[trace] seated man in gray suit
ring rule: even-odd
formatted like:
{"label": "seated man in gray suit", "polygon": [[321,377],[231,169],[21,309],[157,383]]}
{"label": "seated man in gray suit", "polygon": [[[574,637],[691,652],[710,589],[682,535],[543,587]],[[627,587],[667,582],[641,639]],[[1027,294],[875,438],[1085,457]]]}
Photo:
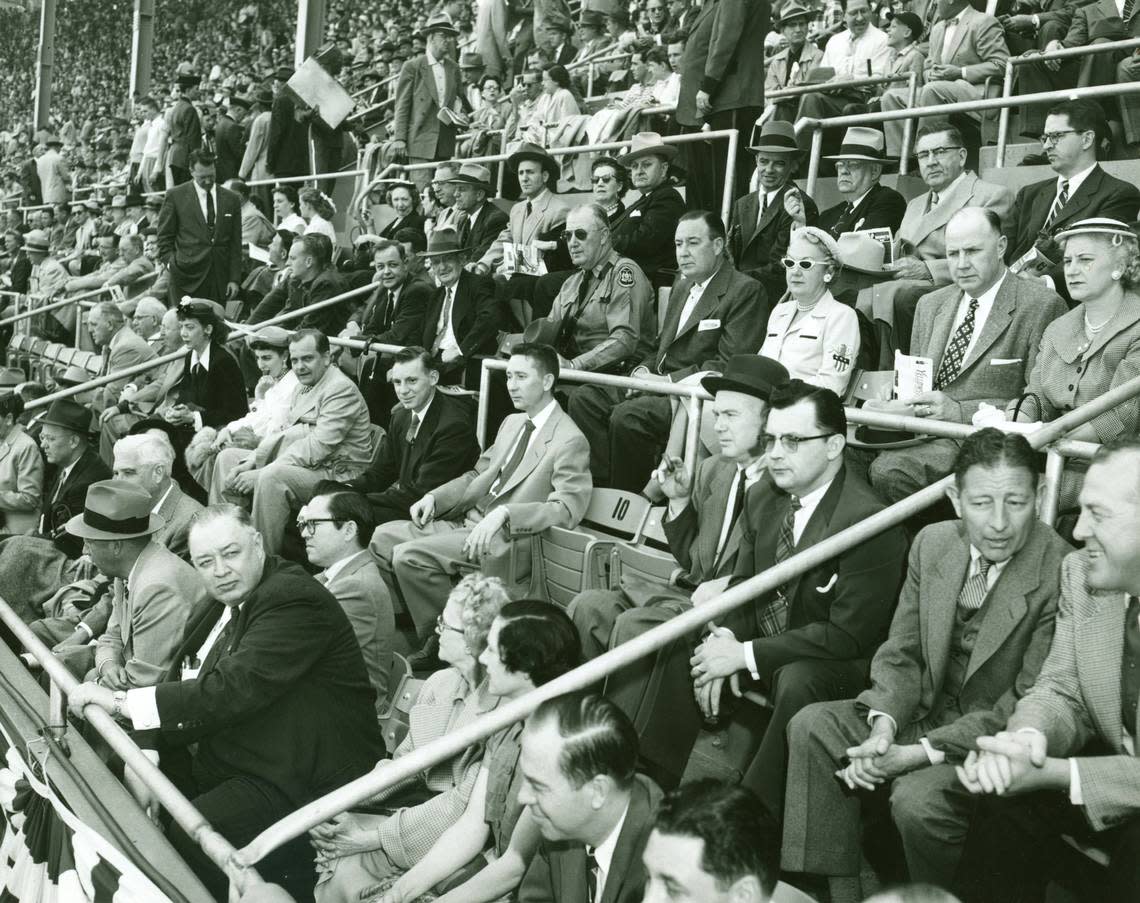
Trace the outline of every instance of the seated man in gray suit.
{"label": "seated man in gray suit", "polygon": [[920,531],[910,552],[908,573],[888,638],[871,661],[871,687],[854,699],[813,704],[796,715],[789,724],[789,766],[784,812],[782,866],[786,870],[857,879],[860,869],[860,826],[865,803],[890,786],[890,808],[901,835],[911,878],[944,886],[953,880],[974,804],[958,782],[953,767],[972,750],[976,736],[999,728],[1036,678],[1049,649],[1057,605],[1061,562],[1070,547],[1048,526],[1036,519],[1036,503],[1041,494],[1035,454],[1023,436],[984,429],[966,439],[955,463],[955,484],[947,490],[961,521],[934,524]]}
{"label": "seated man in gray suit", "polygon": [[[933,360],[934,390],[909,401],[867,402],[867,409],[969,424],[983,402],[1002,409],[1007,402],[1022,395],[1046,325],[1067,311],[1062,299],[1038,280],[1018,279],[1003,264],[1007,241],[1002,234],[1000,221],[994,211],[971,206],[956,212],[947,225],[945,239],[948,265],[953,284],[923,296],[917,305],[910,352]],[[961,445],[957,440],[931,437],[908,447],[882,451],[871,464],[869,475],[873,487],[882,499],[890,505],[949,473]]]}
{"label": "seated man in gray suit", "polygon": [[921,176],[929,190],[915,197],[909,202],[896,236],[895,261],[891,266],[895,280],[875,285],[872,291],[872,309],[862,311],[873,320],[878,319],[893,324],[893,339],[896,347],[908,351],[915,306],[920,296],[951,283],[945,245],[945,227],[955,212],[969,205],[993,210],[1003,220],[1011,209],[1013,194],[1009,188],[983,181],[976,174],[965,169],[967,154],[960,131],[950,126],[928,126],[920,131],[915,150]]}
{"label": "seated man in gray suit", "polygon": [[592,488],[587,440],[553,397],[559,371],[558,354],[548,345],[524,344],[515,347],[506,370],[507,389],[518,412],[505,418],[492,445],[483,452],[472,470],[428,492],[410,508],[411,520],[386,522],[375,530],[370,547],[382,570],[395,577],[419,636],[427,641],[424,651],[430,664],[436,623],[455,578],[475,569],[509,582],[529,577],[530,563],[526,543],[520,544],[517,571],[511,574],[511,537],[538,533],[550,526],[575,527],[585,514]]}

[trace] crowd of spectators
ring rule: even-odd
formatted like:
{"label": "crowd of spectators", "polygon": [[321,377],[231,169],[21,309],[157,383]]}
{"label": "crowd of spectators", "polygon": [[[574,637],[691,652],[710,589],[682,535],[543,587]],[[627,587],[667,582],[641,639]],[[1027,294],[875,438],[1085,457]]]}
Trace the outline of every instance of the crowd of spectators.
{"label": "crowd of spectators", "polygon": [[[918,188],[885,184],[905,138],[894,124],[825,130],[823,166],[836,190],[820,203],[804,187],[811,136],[795,120],[906,106],[901,86],[852,87],[852,78],[916,72],[923,107],[983,97],[1009,57],[1131,35],[1131,4],[1020,1],[991,16],[962,0],[892,3],[588,2],[573,16],[559,0],[330,3],[320,65],[355,96],[357,115],[333,123],[296,90],[290,2],[188,2],[157,17],[152,91],[128,98],[129,4],[76,0],[61,7],[50,123],[32,128],[33,19],[0,10],[0,158],[6,205],[0,268],[6,317],[27,294],[35,314],[15,327],[39,340],[96,347],[101,377],[181,351],[173,360],[27,412],[32,398],[91,379],[81,368],[0,370],[1,594],[81,680],[71,711],[95,704],[116,715],[221,833],[239,847],[287,813],[384,762],[404,756],[949,476],[945,501],[854,546],[604,681],[596,694],[552,699],[526,720],[313,829],[258,864],[298,900],[495,901],[784,900],[792,883],[819,900],[862,900],[869,870],[926,884],[896,899],[1043,900],[1063,831],[1109,850],[1103,899],[1134,899],[1140,889],[1135,747],[1140,666],[1140,400],[1129,398],[1067,434],[1102,447],[1055,475],[1060,513],[1052,524],[1036,517],[1048,485],[1025,434],[1140,376],[1140,189],[1101,165],[1134,145],[1127,101],[1069,99],[1018,111],[1015,129],[1041,143],[1042,177],[1013,191],[998,171],[977,172],[978,117],[924,117],[913,131]],[[588,524],[593,505],[618,499],[651,506],[677,570],[669,580],[625,579],[579,593],[566,608],[538,598],[547,570],[532,536]],[[1018,66],[1020,91],[1059,89],[1131,79],[1132,57]],[[743,788],[686,781],[700,732],[744,725],[755,741],[731,752]],[[849,425],[845,406],[978,429],[964,440]],[[401,686],[398,650],[424,682],[392,750],[378,721]],[[720,216],[727,164],[716,142],[668,140],[706,128],[741,131],[728,222]],[[169,839],[219,900],[227,886],[195,841],[171,826]],[[331,174],[361,161],[372,170],[348,210]],[[691,407],[650,391],[654,382],[701,386],[712,400]],[[629,138],[614,154],[558,154],[561,147]],[[638,378],[636,389],[576,381],[578,372]],[[123,779],[144,807],[155,802],[129,769]],[[90,307],[38,305],[93,291]],[[481,382],[483,359],[500,358],[506,371]]]}

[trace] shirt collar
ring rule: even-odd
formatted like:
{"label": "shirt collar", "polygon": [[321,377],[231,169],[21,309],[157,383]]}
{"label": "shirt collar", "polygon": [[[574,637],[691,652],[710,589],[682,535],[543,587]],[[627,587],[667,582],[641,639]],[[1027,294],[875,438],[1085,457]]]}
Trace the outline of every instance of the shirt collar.
{"label": "shirt collar", "polygon": [[533,416],[529,418],[533,424],[535,429],[535,434],[542,429],[542,428],[552,415],[557,405],[556,400],[552,399],[543,409]]}
{"label": "shirt collar", "polygon": [[126,578],[124,588],[129,594],[131,583],[135,575],[135,573],[144,554],[146,550],[145,546],[143,552],[139,554],[131,568]]}
{"label": "shirt collar", "polygon": [[1057,176],[1057,190],[1060,190],[1061,183],[1067,181],[1069,185],[1069,196],[1071,197],[1097,166],[1095,160],[1092,165],[1070,177],[1067,179],[1062,176]]}
{"label": "shirt collar", "polygon": [[607,269],[618,261],[619,256],[615,250],[612,250],[606,257],[590,270],[591,275],[596,279],[600,279]]}
{"label": "shirt collar", "polygon": [[412,411],[412,416],[418,417],[420,423],[422,423],[434,400],[437,390],[433,392],[428,401],[420,411]]}
{"label": "shirt collar", "polygon": [[967,298],[972,297],[976,297],[979,303],[979,307],[984,307],[988,310],[994,302],[999,291],[1009,271],[1005,270],[989,289],[977,296],[972,296],[963,291],[963,301]]}
{"label": "shirt collar", "polygon": [[699,294],[703,294],[712,280],[717,274],[722,265],[723,264],[718,264],[717,269],[704,280],[693,285],[693,289]]}
{"label": "shirt collar", "polygon": [[162,506],[166,502],[173,490],[175,484],[173,480],[172,480],[169,486],[155,506],[152,509],[152,513],[157,514]]}
{"label": "shirt collar", "polygon": [[433,66],[441,64],[441,61],[436,59],[430,51],[430,50],[425,49],[425,56],[429,65]]}
{"label": "shirt collar", "polygon": [[605,874],[607,884],[609,880],[612,861],[620,835],[629,811],[629,801],[621,816],[610,833],[603,842],[593,849],[593,854],[600,871]]}
{"label": "shirt collar", "polygon": [[[972,576],[980,573],[979,563],[982,557],[981,552],[971,544],[969,547],[970,563],[970,575]],[[999,576],[1011,559],[1006,559],[1005,561],[999,562],[991,562],[990,569],[995,575],[993,579]]]}
{"label": "shirt collar", "polygon": [[800,510],[810,514],[818,505],[834,481],[834,476],[833,479],[816,489],[799,498],[800,504]]}
{"label": "shirt collar", "polygon": [[871,185],[873,186],[866,192],[850,202],[853,209],[859,206],[867,197],[874,189],[875,185]]}
{"label": "shirt collar", "polygon": [[191,368],[197,364],[201,364],[204,369],[209,370],[210,360],[210,355],[212,343],[208,343],[204,351],[200,355],[198,351],[193,351],[191,357]]}
{"label": "shirt collar", "polygon": [[326,568],[324,573],[326,584],[331,583],[336,576],[352,561],[360,555],[365,553],[368,549],[363,549],[336,562]]}
{"label": "shirt collar", "polygon": [[940,203],[963,179],[964,179],[968,171],[964,169],[955,180],[941,190],[936,192],[932,189],[928,189],[932,193],[937,194]]}

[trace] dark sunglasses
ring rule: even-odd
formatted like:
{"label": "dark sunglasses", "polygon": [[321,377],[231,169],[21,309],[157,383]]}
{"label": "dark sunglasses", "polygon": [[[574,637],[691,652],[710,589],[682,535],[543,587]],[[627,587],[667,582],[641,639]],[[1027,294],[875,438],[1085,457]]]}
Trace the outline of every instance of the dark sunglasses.
{"label": "dark sunglasses", "polygon": [[578,229],[563,231],[560,236],[562,241],[568,244],[572,237],[580,242],[586,241],[590,234],[589,230],[580,228]]}

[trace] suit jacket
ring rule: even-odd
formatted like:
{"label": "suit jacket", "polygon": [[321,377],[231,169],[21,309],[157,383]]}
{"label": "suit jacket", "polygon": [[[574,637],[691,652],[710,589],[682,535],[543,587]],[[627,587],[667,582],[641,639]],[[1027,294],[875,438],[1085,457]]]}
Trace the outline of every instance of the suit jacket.
{"label": "suit jacket", "polygon": [[270,174],[267,159],[270,135],[272,114],[270,111],[263,111],[254,117],[251,125],[249,138],[244,151],[238,171],[239,178],[248,181],[268,178]]}
{"label": "suit jacket", "polygon": [[366,548],[350,559],[330,582],[323,573],[316,577],[331,592],[346,614],[360,648],[369,680],[376,693],[377,710],[387,707],[389,677],[392,661],[392,643],[395,632],[394,613],[391,597],[375,563]]}
{"label": "suit jacket", "polygon": [[172,480],[169,491],[161,502],[156,512],[164,521],[164,526],[154,534],[154,541],[165,546],[172,554],[185,558],[188,554],[188,534],[191,518],[203,507],[198,501],[185,494],[177,483]]}
{"label": "suit jacket", "polygon": [[[568,211],[567,202],[545,189],[540,195],[530,201],[532,210],[530,215],[526,214],[527,201],[523,198],[511,208],[507,225],[494,241],[479,261],[491,269],[497,268],[503,262],[503,243],[508,241],[518,244],[530,244],[537,240],[554,240],[564,226]],[[547,258],[547,267],[552,270],[560,267]]]}
{"label": "suit jacket", "polygon": [[931,67],[939,65],[954,65],[962,68],[962,79],[974,85],[982,85],[987,78],[1000,76],[1003,72],[1009,53],[1001,26],[996,18],[982,13],[967,5],[959,14],[959,21],[953,32],[950,47],[945,46],[946,23],[943,19],[933,25],[930,35],[929,50],[925,66],[925,78],[926,82],[935,81],[931,74]]}
{"label": "suit jacket", "polygon": [[194,182],[186,182],[167,191],[159,215],[157,238],[159,258],[167,265],[173,292],[192,295],[200,290],[215,291],[230,282],[240,283],[242,238],[241,229],[241,204],[238,196],[221,187],[216,188],[215,228],[211,237],[199,202]]}
{"label": "suit jacket", "polygon": [[1059,265],[1046,271],[1060,290],[1067,293],[1063,272],[1060,263],[1062,255],[1059,245],[1051,238],[1054,234],[1077,221],[1093,216],[1114,218],[1130,222],[1140,208],[1140,192],[1135,185],[1109,175],[1098,164],[1071,195],[1050,227],[1049,233],[1044,233],[1044,226],[1057,194],[1057,176],[1022,187],[1018,192],[1011,216],[1005,221],[1003,230],[1007,240],[1006,262],[1011,265],[1036,246]]}
{"label": "suit jacket", "polygon": [[473,226],[470,226],[466,236],[466,246],[469,250],[470,259],[480,260],[487,252],[496,238],[508,225],[508,215],[493,203],[485,202],[479,209]]}
{"label": "suit jacket", "polygon": [[437,117],[442,108],[454,109],[458,109],[459,73],[457,64],[447,56],[442,59],[445,75],[445,97],[439,97],[434,77],[425,53],[406,61],[401,68],[397,85],[392,136],[405,142],[409,157],[431,160],[447,159],[453,155],[457,131],[454,127],[441,122]]}
{"label": "suit jacket", "polygon": [[423,232],[425,223],[425,218],[422,212],[418,210],[412,210],[408,215],[402,218],[398,218],[390,222],[379,232],[380,237],[395,240],[396,233],[405,228],[412,228],[419,232]]}
{"label": "suit jacket", "polygon": [[[765,79],[765,94],[805,83],[808,74],[820,64],[822,53],[818,45],[811,41],[805,40],[797,59],[792,61],[790,48],[786,47],[775,54],[769,59]],[[799,98],[789,98],[786,102],[798,105]]]}
{"label": "suit jacket", "polygon": [[219,428],[248,413],[248,405],[240,368],[233,356],[221,344],[213,343],[210,352],[210,362],[204,387],[196,387],[191,377],[191,354],[183,359],[181,370],[164,393],[165,400],[173,403],[178,401],[201,413],[203,426]]}
{"label": "suit jacket", "polygon": [[753,51],[762,47],[769,28],[769,5],[745,0],[717,0],[705,4],[694,20],[688,36],[680,65],[681,85],[676,114],[677,123],[686,126],[699,126],[703,120],[698,118],[695,101],[697,92],[701,89],[710,95],[713,113],[763,106],[764,72],[763,53]]}
{"label": "suit jacket", "polygon": [[10,280],[10,290],[23,295],[28,292],[32,266],[25,250],[21,248],[11,260],[9,266],[8,273]]}
{"label": "suit jacket", "polygon": [[371,427],[366,404],[356,384],[336,366],[329,366],[319,381],[306,392],[299,384],[290,403],[284,431],[267,436],[258,445],[254,455],[260,467],[271,462],[322,472],[331,479],[353,478],[368,466],[371,456]]}
{"label": "suit jacket", "polygon": [[82,540],[65,533],[63,527],[70,518],[83,512],[87,490],[90,484],[111,478],[111,471],[99,457],[97,447],[86,448],[72,467],[64,482],[60,485],[61,470],[56,465],[50,465],[44,480],[44,492],[41,510],[40,534],[55,541],[57,547],[70,558],[76,558],[82,553]]}
{"label": "suit jacket", "polygon": [[836,238],[844,232],[887,227],[894,233],[898,231],[907,206],[905,198],[898,192],[877,182],[856,207],[849,210],[847,201],[843,201],[820,213],[816,225]]}
{"label": "suit jacket", "polygon": [[[291,275],[269,292],[259,303],[250,316],[249,323],[253,324],[275,317],[281,313],[299,309],[333,297],[345,291],[343,277],[334,269],[329,266],[309,282],[302,282]],[[295,328],[315,328],[329,335],[337,335],[347,323],[350,300],[306,314]]]}
{"label": "suit jacket", "polygon": [[168,140],[168,165],[189,170],[189,154],[202,147],[201,123],[196,108],[187,98],[180,98],[175,104],[170,114],[170,128]]}
{"label": "suit jacket", "polygon": [[735,462],[716,454],[699,462],[694,475],[689,503],[677,517],[664,520],[662,525],[669,543],[670,550],[684,571],[683,581],[694,586],[710,579],[731,575],[740,542],[743,519],[739,516],[729,535],[718,562],[717,547],[737,470]]}
{"label": "suit jacket", "polygon": [[23,426],[16,425],[0,443],[0,524],[0,529],[7,534],[32,533],[38,523],[43,496],[44,480],[44,460],[38,445],[25,431]]}
{"label": "suit jacket", "polygon": [[190,614],[204,604],[206,593],[204,585],[194,568],[153,540],[145,547],[133,569],[123,599],[113,605],[106,629],[98,639],[95,652],[95,667],[97,674],[107,662],[125,667],[131,688],[151,686],[160,681],[174,663],[174,654],[181,641],[186,622]]}
{"label": "suit jacket", "polygon": [[674,237],[679,219],[685,212],[685,201],[673,185],[663,184],[639,198],[610,224],[613,247],[620,255],[634,259],[654,286],[659,287],[670,282],[677,266],[674,244]]}
{"label": "suit jacket", "polygon": [[474,411],[467,399],[436,391],[412,442],[406,440],[412,412],[402,406],[392,415],[390,428],[383,441],[376,461],[361,477],[349,483],[353,489],[365,493],[373,507],[388,514],[398,511],[400,519],[407,519],[410,506],[435,488],[471,470],[480,455],[474,432]]}
{"label": "suit jacket", "polygon": [[141,296],[145,292],[149,292],[152,284],[151,276],[155,273],[155,264],[145,255],[140,255],[133,260],[125,264],[102,282],[104,286],[118,285],[122,287],[125,297],[131,299]]}
{"label": "suit jacket", "polygon": [[363,334],[369,341],[386,344],[405,345],[416,344],[421,338],[424,331],[427,308],[432,299],[434,287],[421,281],[409,278],[403,284],[398,293],[394,312],[386,306],[386,290],[379,285],[366,304],[358,319]]}
{"label": "suit jacket", "polygon": [[238,176],[244,153],[244,143],[243,129],[228,114],[223,114],[218,119],[215,129],[215,147],[217,180],[219,184],[224,184],[227,180]]}
{"label": "suit jacket", "polygon": [[969,541],[961,522],[947,521],[928,526],[919,533],[910,552],[907,574],[888,638],[876,653],[871,666],[871,687],[858,696],[858,705],[891,715],[901,733],[911,726],[954,760],[963,760],[979,737],[1002,730],[1016,703],[1033,684],[1050,648],[1058,598],[1061,561],[1071,549],[1049,526],[1035,520],[1025,544],[1006,564],[977,616],[983,618],[956,701],[957,719],[936,718],[938,707],[945,702],[943,687],[952,644],[957,601],[970,569]]}
{"label": "suit jacket", "polygon": [[[759,217],[759,196],[754,190],[734,202],[729,239],[729,244],[738,269],[764,284],[771,305],[786,292],[786,276],[780,260],[785,255],[794,223],[784,208],[784,201],[789,185],[785,185],[766,206],[763,216]],[[818,209],[812,199],[800,191],[808,225],[815,225],[818,218]]]}
{"label": "suit jacket", "polygon": [[271,174],[280,177],[304,175],[311,173],[307,124],[296,121],[294,104],[287,91],[281,91],[274,99],[270,120],[268,144],[266,152],[266,161]]}
{"label": "suit jacket", "polygon": [[261,581],[238,609],[201,664],[197,679],[181,680],[181,663],[194,657],[222,613],[222,604],[212,600],[192,615],[164,681],[156,686],[155,700],[160,720],[159,741],[166,754],[197,742],[196,761],[220,776],[256,775],[274,786],[298,807],[368,772],[385,750],[375,711],[375,694],[369,682],[362,655],[347,617],[331,593],[297,566],[270,555],[266,561]]}
{"label": "suit jacket", "polygon": [[[1064,301],[1038,280],[1022,279],[1007,271],[976,342],[964,359],[958,375],[942,390],[962,407],[962,422],[969,423],[983,401],[1002,409],[1007,401],[1022,396],[1035,362],[1044,330],[1054,320],[1066,312]],[[962,293],[956,285],[950,285],[923,296],[918,302],[911,334],[910,354],[931,357],[936,374],[948,344]]]}
{"label": "suit jacket", "polygon": [[1072,551],[1062,563],[1060,594],[1053,643],[1035,684],[1018,703],[1006,729],[1013,731],[1032,726],[1047,735],[1049,756],[1059,757],[1075,755],[1094,740],[1110,751],[1107,755],[1077,757],[1085,817],[1094,830],[1101,831],[1133,818],[1140,807],[1140,758],[1128,753],[1123,744],[1121,677],[1127,595],[1120,591],[1097,591],[1088,586],[1089,563],[1086,550]]}
{"label": "suit jacket", "polygon": [[927,191],[909,200],[896,237],[896,256],[914,256],[925,262],[930,270],[935,284],[947,284],[950,280],[945,248],[945,226],[954,213],[967,206],[980,206],[994,211],[1004,222],[1010,211],[1014,196],[1008,187],[983,181],[974,172],[966,171],[955,184],[940,197],[938,205],[930,210],[931,192]]}
{"label": "suit jacket", "polygon": [[[592,489],[592,481],[588,464],[589,448],[585,437],[567,414],[554,402],[556,407],[542,428],[536,432],[519,465],[500,489],[493,506],[504,504],[508,507],[510,532],[514,535],[536,534],[551,526],[574,528],[584,516]],[[430,491],[435,500],[436,516],[456,520],[483,500],[508,459],[523,428],[525,414],[515,413],[507,417],[500,426],[493,444],[480,455],[472,470]]]}
{"label": "suit jacket", "polygon": [[[145,339],[135,333],[128,325],[124,325],[110,339],[104,353],[100,376],[110,374],[153,359],[157,354]],[[96,392],[92,404],[93,411],[98,413],[118,403],[119,395],[125,385],[135,377],[124,377],[105,386]]]}
{"label": "suit jacket", "polygon": [[[626,817],[618,838],[603,892],[597,903],[641,903],[646,877],[641,857],[653,826],[653,818],[663,793],[651,780],[641,775],[635,775]],[[518,889],[518,903],[583,903],[587,900],[586,853],[583,843],[571,841],[554,842],[543,839]]]}
{"label": "suit jacket", "polygon": [[[1091,43],[1092,32],[1097,23],[1105,19],[1120,19],[1121,15],[1114,0],[1096,0],[1096,2],[1083,5],[1076,9],[1067,33],[1062,40],[1062,44],[1067,48],[1087,45]],[[1140,18],[1134,14],[1126,26],[1118,28],[1115,34],[1105,36],[1113,40],[1121,40],[1136,36],[1140,25]]]}
{"label": "suit jacket", "polygon": [[70,198],[70,175],[67,164],[58,149],[48,148],[35,162],[41,185],[41,203],[50,204],[66,203]]}
{"label": "suit jacket", "polygon": [[901,74],[917,73],[917,87],[922,88],[926,56],[917,43],[909,45],[902,53],[896,53],[892,48],[888,74],[894,75]]}
{"label": "suit jacket", "polygon": [[683,326],[679,329],[679,321],[692,287],[691,283],[685,276],[678,276],[671,292],[657,349],[640,363],[655,373],[669,376],[674,382],[698,371],[711,370],[722,372],[727,361],[734,354],[754,354],[762,344],[768,309],[762,285],[736,270],[726,259],[709,282]]}
{"label": "suit jacket", "polygon": [[[467,359],[476,354],[495,354],[496,348],[498,306],[495,296],[494,284],[491,278],[464,270],[461,274],[457,283],[451,314],[452,327],[463,358]],[[423,322],[423,346],[430,349],[436,337],[446,295],[443,287],[436,287],[428,302]]]}
{"label": "suit jacket", "polygon": [[[758,637],[751,641],[759,674],[767,684],[781,666],[806,658],[838,660],[868,660],[886,636],[902,575],[906,543],[902,528],[894,527],[804,573],[785,586],[788,603],[786,630],[772,637],[762,636],[756,615],[776,597],[772,592],[756,599],[752,608],[739,609],[733,616],[736,637]],[[731,584],[735,585],[774,565],[777,540],[787,507],[787,497],[766,475],[746,496],[742,535]],[[849,468],[839,470],[810,519],[794,551],[799,552],[859,522],[885,507],[864,480]]]}

